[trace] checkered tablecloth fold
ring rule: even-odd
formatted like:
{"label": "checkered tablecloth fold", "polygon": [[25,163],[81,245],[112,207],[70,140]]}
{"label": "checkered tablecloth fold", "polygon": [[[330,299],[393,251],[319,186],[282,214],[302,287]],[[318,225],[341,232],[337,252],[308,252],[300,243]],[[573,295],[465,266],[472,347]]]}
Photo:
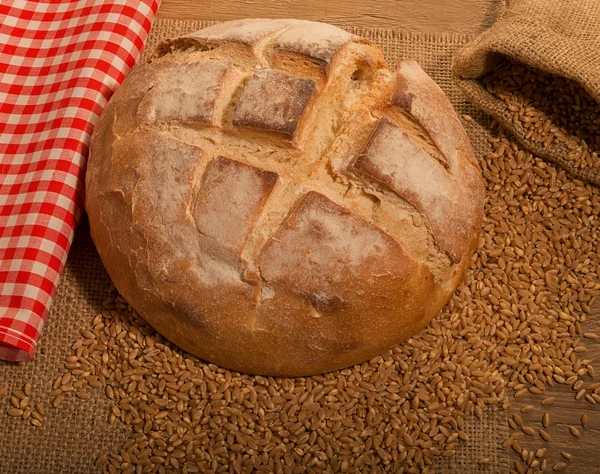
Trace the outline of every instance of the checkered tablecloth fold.
{"label": "checkered tablecloth fold", "polygon": [[0,0],[0,360],[25,361],[32,358],[82,211],[84,174],[90,137],[93,127],[112,94],[139,57],[159,4],[159,0],[130,0],[22,1],[4,2]]}

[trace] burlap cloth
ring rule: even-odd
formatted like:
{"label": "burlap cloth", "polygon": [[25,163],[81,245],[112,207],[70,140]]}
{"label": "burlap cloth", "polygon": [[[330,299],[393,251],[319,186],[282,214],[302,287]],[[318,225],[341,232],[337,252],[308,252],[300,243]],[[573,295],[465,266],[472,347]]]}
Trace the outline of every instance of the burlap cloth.
{"label": "burlap cloth", "polygon": [[600,104],[600,0],[511,0],[503,11],[501,17],[488,29],[456,54],[454,68],[457,83],[477,106],[500,122],[520,143],[534,154],[557,164],[565,169],[574,177],[600,185],[600,170],[596,168],[579,169],[572,166],[567,158],[568,148],[563,143],[546,146],[525,137],[527,130],[518,122],[513,122],[513,114],[505,103],[488,92],[481,84],[481,77],[494,69],[503,56],[554,75],[572,79],[585,89],[590,96]]}
{"label": "burlap cloth", "polygon": [[[92,464],[100,454],[117,450],[126,438],[125,427],[119,423],[108,425],[109,403],[101,390],[94,390],[91,400],[68,399],[57,409],[48,408],[43,426],[37,429],[24,420],[7,417],[8,400],[6,396],[0,400],[0,474],[19,474],[84,473],[101,471]],[[33,384],[32,402],[42,401],[49,408],[51,386],[54,379],[63,372],[64,359],[70,352],[71,345],[99,311],[103,301],[108,297],[111,284],[89,235],[89,229],[85,217],[79,227],[36,357],[32,362],[16,365],[0,362],[0,386],[7,383],[11,389],[20,388],[26,380]],[[476,152],[481,157],[486,151],[485,129],[486,117],[472,106],[452,82],[451,71],[452,55],[473,38],[465,35],[419,34],[398,32],[394,30],[356,27],[348,29],[381,44],[390,63],[394,63],[396,58],[415,58],[446,92],[459,114],[469,114],[475,121],[465,122]],[[457,446],[457,456],[450,458],[437,458],[433,467],[437,473],[504,473],[510,470],[508,453],[499,446],[508,435],[507,413],[494,407],[486,410],[482,419],[468,418],[465,430],[470,440]],[[150,52],[159,40],[209,26],[207,22],[157,20],[152,29],[145,52]],[[477,460],[490,457],[490,465],[478,465]]]}

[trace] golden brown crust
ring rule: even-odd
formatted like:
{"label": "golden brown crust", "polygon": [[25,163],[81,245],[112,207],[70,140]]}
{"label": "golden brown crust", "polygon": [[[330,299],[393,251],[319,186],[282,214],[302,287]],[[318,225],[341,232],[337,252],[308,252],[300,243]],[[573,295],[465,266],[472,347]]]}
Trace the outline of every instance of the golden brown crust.
{"label": "golden brown crust", "polygon": [[[410,282],[410,286],[416,285],[433,286],[433,276],[426,268],[422,268],[408,257],[398,243],[383,231],[316,192],[308,192],[261,253],[259,262],[262,275],[267,281],[280,285],[308,301],[314,309],[313,317],[340,318],[349,313],[368,311],[367,305],[376,306],[383,300],[393,298],[398,295],[378,294],[381,287],[394,286],[397,281]],[[365,294],[371,294],[370,298],[365,298]]]}
{"label": "golden brown crust", "polygon": [[415,333],[437,314],[461,279],[475,245],[482,217],[483,187],[468,140],[450,105],[437,86],[413,63],[401,63],[396,75],[387,72],[380,51],[372,44],[328,25],[290,20],[243,20],[219,25],[162,44],[152,63],[135,67],[108,104],[93,134],[86,183],[86,204],[93,239],[116,288],[152,326],[186,350],[215,363],[244,372],[291,376],[314,374],[362,362]]}
{"label": "golden brown crust", "polygon": [[242,19],[229,22],[217,24],[211,26],[197,31],[187,36],[202,42],[213,44],[221,44],[229,42],[242,44],[250,46],[254,46],[261,41],[278,33],[282,32],[292,24],[291,20],[249,19]]}
{"label": "golden brown crust", "polygon": [[275,50],[284,51],[308,57],[316,63],[324,67],[329,65],[339,50],[354,39],[354,35],[338,28],[327,24],[311,22],[303,22],[292,26],[278,36],[274,44]]}
{"label": "golden brown crust", "polygon": [[203,181],[195,197],[192,212],[197,230],[208,241],[202,243],[209,248],[219,247],[233,254],[234,259],[238,260],[242,249],[267,199],[277,180],[277,174],[259,169],[218,155],[210,163],[205,171]]}
{"label": "golden brown crust", "polygon": [[168,63],[162,76],[145,95],[138,109],[141,121],[148,123],[173,120],[188,122],[197,122],[214,125],[218,124],[218,107],[219,99],[223,92],[227,75],[232,69],[232,63],[228,61],[207,61],[188,64]]}
{"label": "golden brown crust", "polygon": [[293,76],[270,69],[262,69],[257,71],[245,84],[233,118],[233,125],[237,127],[246,127],[279,133],[289,137],[293,137],[301,117],[305,110],[311,97],[315,85],[314,81]]}
{"label": "golden brown crust", "polygon": [[362,153],[352,165],[351,170],[367,176],[387,186],[423,214],[430,226],[434,238],[442,250],[448,254],[454,263],[460,262],[470,245],[470,238],[476,227],[481,225],[477,220],[472,205],[453,175],[440,163],[413,140],[410,135],[384,117],[379,122]]}
{"label": "golden brown crust", "polygon": [[[446,158],[452,171],[457,170],[469,162],[475,166],[477,162],[467,136],[447,97],[436,83],[412,60],[398,61],[396,72],[396,79],[393,93],[392,104],[399,107],[408,113],[426,130],[437,147]],[[440,120],[440,116],[444,116],[445,120]]]}

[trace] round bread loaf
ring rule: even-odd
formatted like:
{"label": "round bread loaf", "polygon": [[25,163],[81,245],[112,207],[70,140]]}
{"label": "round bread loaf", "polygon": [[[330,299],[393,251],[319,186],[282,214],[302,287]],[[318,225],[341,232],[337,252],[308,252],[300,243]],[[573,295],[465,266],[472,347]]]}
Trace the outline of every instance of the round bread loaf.
{"label": "round bread loaf", "polygon": [[460,282],[477,242],[482,221],[484,193],[481,174],[465,131],[444,93],[413,60],[399,61],[394,73],[389,70],[377,45],[330,25],[306,21],[251,19],[219,24],[161,44],[149,63],[135,66],[112,98],[94,131],[86,180],[86,205],[93,239],[116,288],[151,325],[177,345],[203,359],[240,372],[285,376],[309,375],[362,363],[416,333],[438,314]]}

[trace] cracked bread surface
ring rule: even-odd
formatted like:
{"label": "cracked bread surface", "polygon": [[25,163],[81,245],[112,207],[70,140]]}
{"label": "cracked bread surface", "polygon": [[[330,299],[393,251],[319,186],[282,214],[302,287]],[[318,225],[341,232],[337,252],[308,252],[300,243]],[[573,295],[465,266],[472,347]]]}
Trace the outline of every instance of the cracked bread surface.
{"label": "cracked bread surface", "polygon": [[447,97],[413,60],[402,61],[390,72],[377,45],[332,26],[308,21],[247,19],[219,24],[160,44],[150,62],[136,66],[113,96],[94,130],[86,179],[86,204],[92,238],[117,289],[152,326],[180,347],[208,361],[246,373],[285,376],[317,374],[363,362],[418,332],[440,311],[462,279],[476,244],[483,216],[483,181],[468,139]]}

